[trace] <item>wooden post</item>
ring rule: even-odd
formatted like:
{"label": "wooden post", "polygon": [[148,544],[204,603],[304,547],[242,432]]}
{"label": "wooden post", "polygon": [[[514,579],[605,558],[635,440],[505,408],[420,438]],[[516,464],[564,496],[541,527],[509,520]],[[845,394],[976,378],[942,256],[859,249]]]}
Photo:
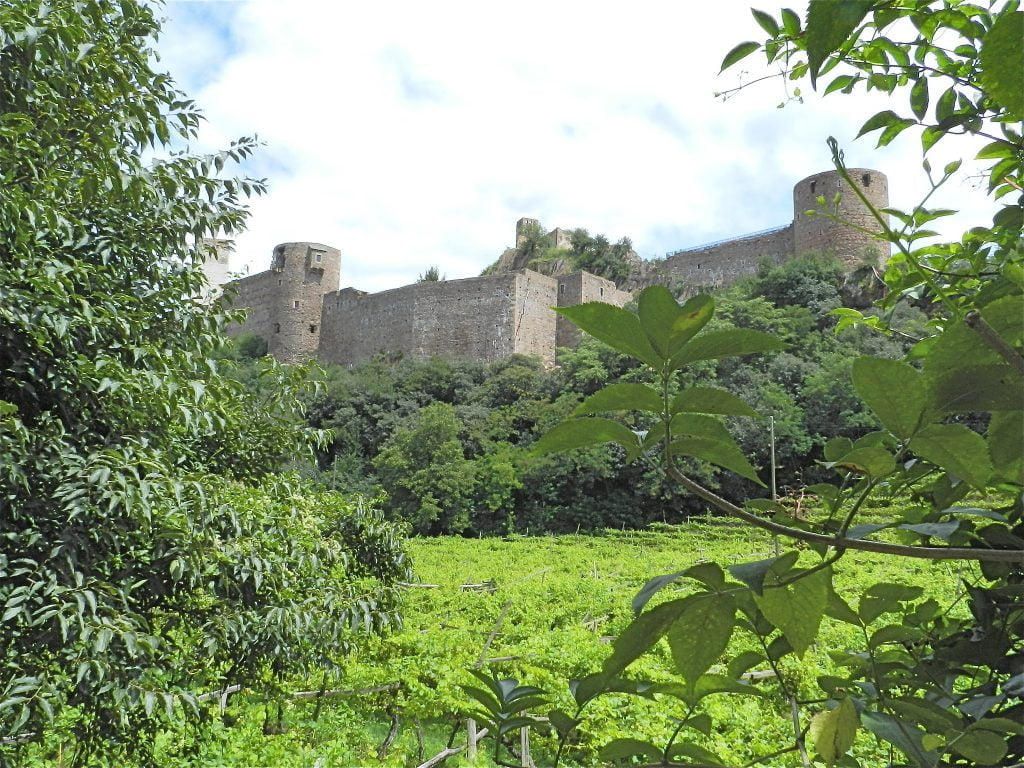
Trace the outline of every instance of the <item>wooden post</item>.
{"label": "wooden post", "polygon": [[467,755],[470,761],[476,760],[477,754],[477,730],[475,720],[471,718],[467,720]]}
{"label": "wooden post", "polygon": [[521,741],[521,762],[522,768],[533,768],[533,763],[530,755],[529,738],[529,728],[524,727],[520,729]]}

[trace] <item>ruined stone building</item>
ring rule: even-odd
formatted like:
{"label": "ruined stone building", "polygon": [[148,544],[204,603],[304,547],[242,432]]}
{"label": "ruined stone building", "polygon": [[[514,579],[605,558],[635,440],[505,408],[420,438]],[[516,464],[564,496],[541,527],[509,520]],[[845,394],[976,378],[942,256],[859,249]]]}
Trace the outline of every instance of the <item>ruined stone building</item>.
{"label": "ruined stone building", "polygon": [[[525,268],[514,268],[479,277],[418,283],[376,293],[340,287],[341,255],[338,249],[318,243],[292,242],[274,247],[270,270],[234,281],[232,305],[247,310],[245,320],[233,333],[251,332],[266,340],[269,353],[282,362],[298,362],[316,357],[324,362],[351,365],[378,355],[422,359],[437,356],[488,361],[522,353],[553,363],[556,348],[577,344],[580,335],[574,326],[551,309],[597,300],[623,307],[633,295],[611,281],[585,272],[547,275]],[[877,225],[870,211],[833,170],[802,179],[793,190],[793,221],[774,229],[669,254],[664,260],[644,262],[637,258],[623,288],[635,289],[655,283],[668,284],[692,294],[701,288],[726,285],[740,277],[754,274],[762,263],[778,263],[810,251],[838,256],[849,273],[871,258],[883,263],[886,255],[871,236],[842,222],[873,230]],[[877,209],[888,207],[887,179],[883,173],[868,169],[849,170],[860,191]],[[207,277],[213,284],[227,268],[223,247],[215,246]],[[556,247],[569,247],[569,231],[555,228],[547,238]],[[807,211],[819,209],[819,196],[840,221],[825,215],[807,215]],[[534,219],[521,219],[517,226],[517,241],[524,226],[536,224]]]}

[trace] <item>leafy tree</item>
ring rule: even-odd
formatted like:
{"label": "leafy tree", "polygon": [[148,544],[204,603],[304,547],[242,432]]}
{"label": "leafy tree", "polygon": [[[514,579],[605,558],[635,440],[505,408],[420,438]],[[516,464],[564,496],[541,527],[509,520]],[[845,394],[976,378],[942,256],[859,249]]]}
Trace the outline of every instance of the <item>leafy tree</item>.
{"label": "leafy tree", "polygon": [[632,253],[632,242],[625,237],[613,244],[603,235],[591,236],[586,229],[576,229],[571,232],[570,239],[571,246],[569,256],[574,269],[586,271],[619,283],[631,275],[632,267],[627,257]]}
{"label": "leafy tree", "polygon": [[403,519],[410,523],[414,531],[421,534],[461,533],[469,527],[472,512],[475,481],[474,464],[465,457],[460,435],[463,429],[452,406],[445,403],[433,403],[420,410],[412,427],[396,430],[374,460],[382,486],[390,495],[392,505]]}
{"label": "leafy tree", "polygon": [[[270,477],[287,458],[307,453],[317,434],[300,426],[289,392],[303,374],[269,366],[275,392],[259,399],[218,371],[224,314],[202,303],[201,238],[237,232],[245,220],[244,198],[264,187],[259,181],[218,177],[221,167],[249,155],[255,142],[243,138],[225,152],[199,158],[180,151],[194,135],[201,115],[165,74],[154,71],[148,41],[159,32],[153,6],[133,0],[37,3],[18,1],[0,5],[0,363],[0,542],[0,764],[31,741],[70,740],[73,764],[149,762],[156,730],[197,714],[195,694],[231,683],[259,685],[344,652],[355,614],[376,629],[395,620],[392,582],[406,567],[394,530],[335,497],[316,499],[295,480]],[[365,587],[355,601],[356,580]]]}

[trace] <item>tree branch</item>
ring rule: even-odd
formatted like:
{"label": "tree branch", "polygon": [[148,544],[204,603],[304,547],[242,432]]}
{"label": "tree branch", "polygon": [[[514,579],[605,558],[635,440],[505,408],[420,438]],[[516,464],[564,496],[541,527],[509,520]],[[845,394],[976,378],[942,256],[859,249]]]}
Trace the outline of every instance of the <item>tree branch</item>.
{"label": "tree branch", "polygon": [[1024,550],[987,549],[963,547],[916,547],[862,539],[854,539],[825,535],[786,526],[758,516],[730,502],[685,476],[669,462],[666,467],[667,475],[683,487],[722,511],[764,530],[798,540],[837,548],[897,555],[921,559],[938,560],[967,560],[1024,564]]}
{"label": "tree branch", "polygon": [[985,341],[988,346],[1000,354],[1009,365],[1015,369],[1020,375],[1024,376],[1024,357],[1002,338],[985,320],[977,310],[971,310],[964,318],[966,324],[974,330]]}

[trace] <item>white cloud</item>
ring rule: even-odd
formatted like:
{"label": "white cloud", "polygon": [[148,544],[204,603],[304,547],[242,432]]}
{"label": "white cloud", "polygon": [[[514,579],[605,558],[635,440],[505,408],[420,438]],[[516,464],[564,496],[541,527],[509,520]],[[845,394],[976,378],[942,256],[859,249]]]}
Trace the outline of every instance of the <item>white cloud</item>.
{"label": "white cloud", "polygon": [[[270,193],[253,203],[250,230],[239,238],[235,267],[266,268],[273,244],[290,240],[322,241],[343,250],[342,283],[374,291],[410,282],[431,263],[453,278],[475,275],[513,241],[514,221],[525,214],[550,226],[585,227],[613,238],[629,235],[640,253],[646,256],[787,223],[792,216],[791,187],[804,176],[830,167],[825,137],[837,136],[851,165],[878,168],[889,175],[893,204],[910,207],[922,193],[917,142],[911,136],[876,154],[871,141],[851,142],[860,123],[879,108],[904,109],[882,97],[832,97],[775,109],[785,95],[779,79],[756,85],[723,102],[713,92],[737,85],[739,70],[716,77],[720,60],[737,41],[763,37],[743,3],[643,2],[628,6],[606,3],[332,3],[263,1],[230,3],[169,2],[161,50],[166,66],[208,115],[201,141],[207,149],[224,145],[235,136],[258,134],[267,145],[245,171],[270,178]],[[947,195],[954,208],[964,190]]]}

